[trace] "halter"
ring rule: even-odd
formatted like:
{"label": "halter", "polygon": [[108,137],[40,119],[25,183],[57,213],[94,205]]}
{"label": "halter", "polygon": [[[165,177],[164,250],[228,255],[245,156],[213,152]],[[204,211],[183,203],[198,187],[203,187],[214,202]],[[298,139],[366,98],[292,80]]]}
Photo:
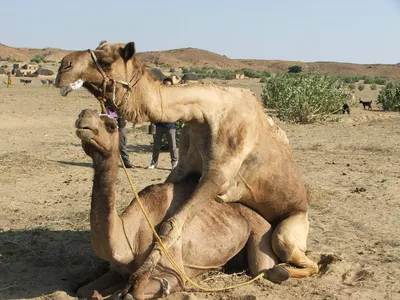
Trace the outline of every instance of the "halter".
{"label": "halter", "polygon": [[133,84],[132,82],[134,78],[135,77],[132,78],[130,82],[123,81],[115,78],[109,78],[103,70],[98,62],[98,60],[94,52],[90,49],[86,50],[89,52],[92,58],[95,63],[98,70],[102,76],[103,77],[102,88],[103,94],[101,99],[98,99],[100,103],[102,112],[104,114],[106,114],[106,111],[104,103],[107,101],[106,94],[106,89],[107,85],[111,80],[112,84],[113,93],[112,95],[112,99],[111,99],[114,106],[118,109],[118,107],[115,102],[116,94],[116,83],[118,83],[125,87],[127,89],[124,95],[120,104],[120,105],[124,104],[127,99],[128,99],[133,88],[139,81],[141,79],[141,75]]}

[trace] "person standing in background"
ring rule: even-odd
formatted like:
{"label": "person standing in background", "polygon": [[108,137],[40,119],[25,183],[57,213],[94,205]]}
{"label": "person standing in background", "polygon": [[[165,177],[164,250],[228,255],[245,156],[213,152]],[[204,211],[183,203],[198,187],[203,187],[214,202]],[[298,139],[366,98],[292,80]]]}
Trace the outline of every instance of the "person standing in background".
{"label": "person standing in background", "polygon": [[[177,158],[176,137],[176,125],[174,122],[170,123],[164,123],[158,122],[160,123],[155,123],[156,127],[156,132],[153,136],[154,139],[152,159],[149,167],[147,168],[152,169],[157,168],[159,155],[162,143],[162,139],[164,134],[168,135],[167,136],[168,145],[170,153],[171,161],[171,170],[175,168],[177,164],[178,156]],[[165,78],[162,83],[167,86],[172,86],[173,82],[171,78]]]}
{"label": "person standing in background", "polygon": [[12,85],[11,72],[7,72],[9,73],[6,75],[8,75],[7,86],[9,89]]}

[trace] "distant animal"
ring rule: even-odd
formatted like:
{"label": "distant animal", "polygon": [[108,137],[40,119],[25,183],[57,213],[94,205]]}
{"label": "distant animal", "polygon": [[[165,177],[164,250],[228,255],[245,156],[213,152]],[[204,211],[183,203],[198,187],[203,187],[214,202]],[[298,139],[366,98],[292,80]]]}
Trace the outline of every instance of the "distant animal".
{"label": "distant animal", "polygon": [[366,107],[368,107],[368,110],[372,110],[372,101],[362,101],[360,97],[360,102],[363,106],[363,107],[365,111]]}
{"label": "distant animal", "polygon": [[41,79],[43,80],[40,80],[43,86],[49,86],[54,85],[54,80],[45,79]]}
{"label": "distant animal", "polygon": [[31,84],[32,80],[30,80],[20,79],[20,83],[25,84],[23,85],[30,84]]}
{"label": "distant animal", "polygon": [[346,103],[344,103],[342,109],[343,114],[345,114],[347,112],[349,115],[350,113],[350,108],[348,104]]}

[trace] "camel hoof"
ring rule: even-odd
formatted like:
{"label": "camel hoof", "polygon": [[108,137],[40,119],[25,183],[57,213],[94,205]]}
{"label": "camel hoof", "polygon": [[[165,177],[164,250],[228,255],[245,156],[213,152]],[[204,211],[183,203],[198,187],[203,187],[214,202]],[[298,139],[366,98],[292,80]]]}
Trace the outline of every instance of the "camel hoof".
{"label": "camel hoof", "polygon": [[289,279],[290,275],[290,273],[283,267],[279,265],[276,265],[272,268],[267,270],[266,275],[267,279],[274,283],[276,283],[278,284]]}

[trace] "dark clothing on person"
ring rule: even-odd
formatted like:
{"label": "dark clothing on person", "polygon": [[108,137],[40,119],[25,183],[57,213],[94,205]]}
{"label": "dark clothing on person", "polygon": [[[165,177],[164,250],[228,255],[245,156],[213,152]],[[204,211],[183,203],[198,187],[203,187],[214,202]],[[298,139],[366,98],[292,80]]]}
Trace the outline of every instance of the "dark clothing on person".
{"label": "dark clothing on person", "polygon": [[[169,128],[162,126],[157,125],[156,128],[156,134],[152,136],[154,137],[153,150],[152,160],[151,164],[153,165],[157,165],[160,151],[162,143],[162,138],[164,134],[166,134],[171,158],[171,162],[172,164],[177,162],[178,156],[177,158],[176,137],[175,139],[176,132],[175,125],[174,128]],[[172,123],[168,123],[166,124],[170,124]],[[162,123],[165,124],[167,123]]]}
{"label": "dark clothing on person", "polygon": [[128,167],[132,167],[132,165],[130,161],[129,160],[129,155],[126,144],[127,140],[126,135],[126,127],[127,121],[123,118],[118,116],[117,120],[118,124],[119,136],[119,150],[125,166]]}
{"label": "dark clothing on person", "polygon": [[154,124],[157,126],[158,126],[170,129],[176,129],[176,124],[175,122],[169,123],[171,122],[165,123],[163,123],[159,122]]}
{"label": "dark clothing on person", "polygon": [[126,134],[126,126],[127,122],[124,118],[120,116],[115,112],[106,107],[107,114],[111,117],[117,120],[118,125],[119,137],[119,150],[124,164],[126,168],[132,168],[134,167],[132,163],[130,162],[129,158],[129,154],[126,145],[127,141]]}

